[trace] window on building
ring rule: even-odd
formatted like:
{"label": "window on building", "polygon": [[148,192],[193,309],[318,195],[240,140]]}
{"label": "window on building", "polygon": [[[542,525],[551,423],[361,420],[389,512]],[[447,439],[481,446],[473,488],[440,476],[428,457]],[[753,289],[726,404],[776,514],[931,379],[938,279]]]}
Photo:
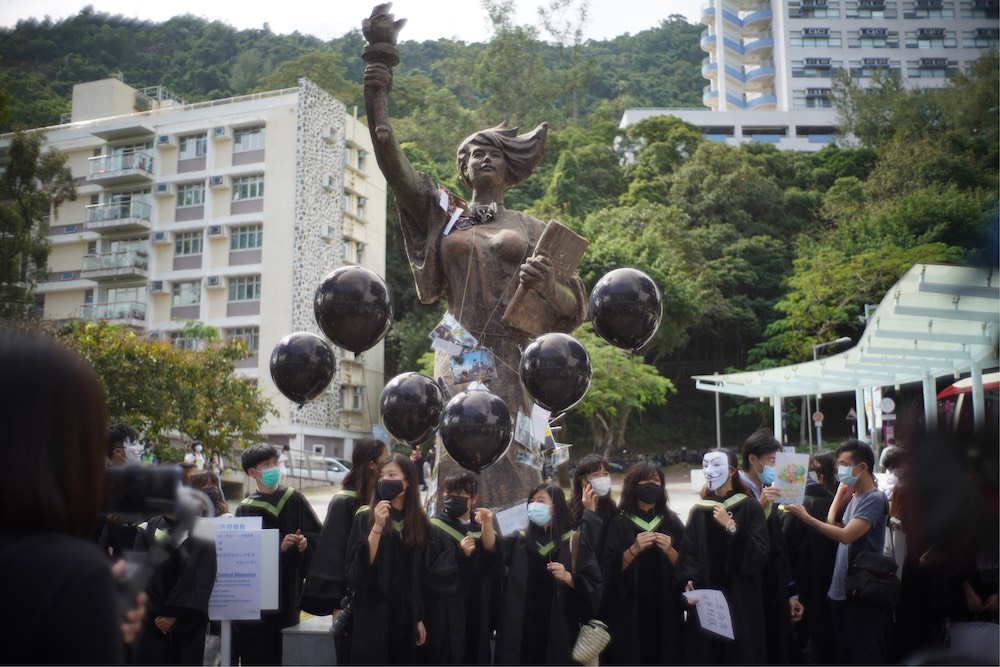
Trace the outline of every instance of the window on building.
{"label": "window on building", "polygon": [[233,191],[233,200],[238,201],[261,198],[264,196],[264,179],[263,175],[252,175],[238,178],[234,180]]}
{"label": "window on building", "polygon": [[264,126],[255,126],[236,129],[233,134],[234,140],[234,152],[242,152],[256,150],[261,150],[265,148],[265,130]]}
{"label": "window on building", "polygon": [[831,88],[809,88],[804,90],[797,90],[793,91],[793,108],[832,108]]}
{"label": "window on building", "polygon": [[350,211],[351,195],[345,192],[342,198],[342,211],[346,213]]}
{"label": "window on building", "polygon": [[201,281],[190,281],[188,282],[174,282],[172,288],[172,306],[182,306],[199,304],[201,300]]}
{"label": "window on building", "polygon": [[207,151],[207,134],[201,134],[184,136],[179,139],[179,152],[178,159],[181,160],[197,158],[205,156]]}
{"label": "window on building", "polygon": [[957,48],[957,39],[954,33],[947,31],[943,28],[922,28],[917,30],[906,33],[906,48],[928,49],[933,48]]}
{"label": "window on building", "polygon": [[203,205],[205,200],[205,185],[203,181],[198,183],[193,183],[183,184],[178,186],[177,205],[179,208],[183,207],[198,206]]}
{"label": "window on building", "polygon": [[170,333],[171,344],[179,349],[192,350],[198,349],[198,339],[193,337],[188,337],[184,331],[175,331]]}
{"label": "window on building", "polygon": [[258,224],[254,225],[241,226],[232,228],[230,239],[230,250],[240,250],[253,249],[262,247],[262,238],[263,234],[262,225]]}
{"label": "window on building", "polygon": [[259,350],[259,327],[243,327],[230,329],[227,336],[228,339],[242,340],[250,352],[256,354]]}
{"label": "window on building", "polygon": [[1000,37],[1000,29],[996,28],[978,28],[974,30],[963,32],[963,45],[967,48],[996,48]]}
{"label": "window on building", "polygon": [[346,165],[352,165],[352,152],[350,146],[345,146],[343,154],[343,163]]}
{"label": "window on building", "polygon": [[203,236],[201,232],[187,232],[185,233],[179,233],[175,235],[174,250],[176,256],[203,254]]}
{"label": "window on building", "polygon": [[368,155],[367,151],[360,149],[358,151],[357,168],[362,171],[365,169]]}
{"label": "window on building", "polygon": [[356,212],[357,217],[364,219],[366,218],[367,198],[359,196],[357,197]]}
{"label": "window on building", "polygon": [[260,276],[241,276],[232,278],[229,280],[229,290],[228,299],[230,302],[259,300],[261,291],[261,280]]}

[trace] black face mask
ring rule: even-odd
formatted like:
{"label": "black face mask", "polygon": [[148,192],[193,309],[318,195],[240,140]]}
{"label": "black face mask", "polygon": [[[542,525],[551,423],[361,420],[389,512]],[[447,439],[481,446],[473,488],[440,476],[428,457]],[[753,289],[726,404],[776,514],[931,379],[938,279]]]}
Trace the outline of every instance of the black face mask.
{"label": "black face mask", "polygon": [[402,480],[396,480],[385,479],[377,481],[377,495],[380,500],[387,500],[391,501],[402,493],[404,489],[404,485]]}
{"label": "black face mask", "polygon": [[663,488],[656,484],[640,484],[636,486],[635,492],[637,499],[645,503],[655,504],[658,501],[663,497]]}
{"label": "black face mask", "polygon": [[468,510],[468,498],[462,496],[446,495],[443,500],[443,509],[445,514],[452,519],[457,519],[465,514]]}

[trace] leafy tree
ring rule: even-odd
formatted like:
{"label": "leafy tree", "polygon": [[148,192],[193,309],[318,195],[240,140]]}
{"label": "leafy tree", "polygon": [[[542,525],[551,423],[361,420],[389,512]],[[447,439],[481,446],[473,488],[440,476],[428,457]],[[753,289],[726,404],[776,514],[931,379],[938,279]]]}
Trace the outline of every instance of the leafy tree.
{"label": "leafy tree", "polygon": [[342,55],[328,50],[315,50],[304,54],[292,61],[283,62],[276,67],[273,73],[261,78],[257,90],[264,91],[296,86],[299,78],[306,77],[337,99],[348,105],[363,105],[363,89],[361,83],[347,81],[343,75],[345,68]]}
{"label": "leafy tree", "polygon": [[46,279],[50,245],[48,241],[48,217],[63,201],[75,199],[76,191],[70,170],[66,165],[66,156],[54,150],[42,151],[46,133],[17,129],[14,134],[7,152],[8,160],[0,177],[0,319],[12,318],[19,319],[30,317],[33,313],[34,301],[33,292],[38,282]]}
{"label": "leafy tree", "polygon": [[618,161],[618,155],[606,144],[590,144],[575,150],[566,150],[562,152],[546,189],[544,197],[535,212],[545,218],[555,217],[563,221],[566,215],[577,220],[588,212],[614,205],[625,189],[624,175]]}
{"label": "leafy tree", "polygon": [[596,335],[588,322],[572,334],[587,350],[590,357],[593,373],[590,387],[585,397],[573,410],[587,421],[594,450],[609,458],[624,445],[626,432],[631,417],[651,406],[665,406],[669,394],[676,393],[676,389],[669,379],[661,376],[654,366],[644,363],[639,356],[631,356],[624,351],[608,344]]}
{"label": "leafy tree", "polygon": [[[199,350],[183,350],[166,343],[143,339],[129,329],[108,324],[75,321],[58,331],[59,340],[80,354],[93,368],[101,380],[107,402],[109,420],[129,423],[140,431],[148,442],[166,445],[172,436],[201,441],[209,448],[227,452],[235,445],[245,446],[262,441],[261,428],[267,417],[278,414],[252,381],[237,377],[233,370],[233,361],[247,357],[246,346],[239,340],[209,343]],[[211,340],[211,329],[194,324],[189,330]]]}

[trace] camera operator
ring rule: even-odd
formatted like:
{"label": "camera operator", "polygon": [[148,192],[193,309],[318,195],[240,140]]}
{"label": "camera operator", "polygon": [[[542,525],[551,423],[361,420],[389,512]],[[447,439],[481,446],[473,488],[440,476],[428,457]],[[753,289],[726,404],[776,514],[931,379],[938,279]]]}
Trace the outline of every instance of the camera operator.
{"label": "camera operator", "polygon": [[10,474],[0,486],[0,569],[5,597],[10,603],[0,634],[5,649],[1,662],[17,664],[124,664],[126,643],[134,640],[144,611],[145,594],[135,596],[135,607],[122,615],[117,598],[115,577],[125,575],[124,562],[111,566],[107,558],[91,541],[102,506],[105,484],[106,411],[102,388],[96,375],[75,353],[44,336],[0,329],[0,452]]}
{"label": "camera operator", "polygon": [[[99,517],[97,545],[115,559],[121,558],[125,551],[133,547],[137,533],[136,524],[117,514],[104,514]],[[133,464],[140,464],[139,454],[143,449],[139,439],[139,432],[129,424],[120,423],[110,427],[107,438],[108,467],[118,468]]]}

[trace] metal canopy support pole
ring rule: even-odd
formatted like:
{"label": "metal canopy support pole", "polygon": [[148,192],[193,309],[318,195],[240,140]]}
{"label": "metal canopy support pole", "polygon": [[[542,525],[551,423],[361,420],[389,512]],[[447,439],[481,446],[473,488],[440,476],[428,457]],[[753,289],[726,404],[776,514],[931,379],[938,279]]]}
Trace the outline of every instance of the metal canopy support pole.
{"label": "metal canopy support pole", "polygon": [[936,383],[935,378],[929,374],[925,374],[922,380],[925,423],[925,428],[927,432],[932,432],[936,431],[938,423],[938,419]]}
{"label": "metal canopy support pole", "polygon": [[[721,439],[721,422],[720,399],[720,393],[717,389],[715,392],[715,412],[716,424],[717,444],[717,448],[722,448]],[[719,376],[719,373],[715,371],[715,376]]]}
{"label": "metal canopy support pole", "polygon": [[857,429],[857,436],[859,440],[865,440],[868,433],[866,422],[866,415],[864,391],[862,387],[855,388],[855,406]]}
{"label": "metal canopy support pole", "polygon": [[779,443],[783,442],[782,423],[782,402],[780,397],[776,394],[772,396],[774,427],[774,434],[775,438]]}
{"label": "metal canopy support pole", "polygon": [[983,366],[981,362],[973,361],[971,367],[973,416],[974,422],[974,433],[980,436],[983,432],[985,427],[985,409],[984,390],[982,376]]}

